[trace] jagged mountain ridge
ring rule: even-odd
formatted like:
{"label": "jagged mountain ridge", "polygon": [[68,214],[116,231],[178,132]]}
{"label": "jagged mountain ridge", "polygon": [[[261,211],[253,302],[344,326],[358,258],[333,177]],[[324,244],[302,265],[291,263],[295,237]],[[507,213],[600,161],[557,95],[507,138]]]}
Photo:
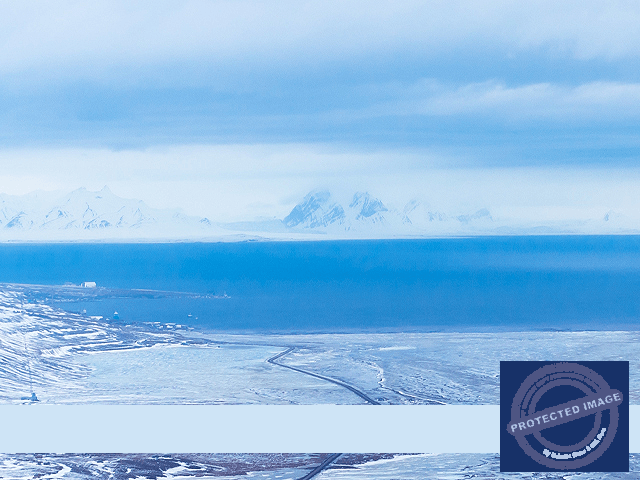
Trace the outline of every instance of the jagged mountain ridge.
{"label": "jagged mountain ridge", "polygon": [[323,190],[321,191],[313,191],[306,195],[300,203],[296,205],[288,216],[282,220],[287,228],[306,229],[343,227],[347,231],[358,225],[386,224],[385,212],[389,212],[386,206],[378,199],[365,192],[356,192],[346,207],[345,207],[335,199],[329,191]]}
{"label": "jagged mountain ridge", "polygon": [[202,232],[211,227],[211,222],[205,218],[187,216],[178,209],[170,210],[153,209],[140,200],[119,198],[106,187],[95,193],[82,188],[60,197],[54,197],[49,194],[34,193],[23,196],[0,195],[0,231],[7,235],[41,232],[67,232],[72,235],[82,232],[93,232],[102,234],[117,233],[124,233],[148,235],[159,234],[171,231],[195,233]]}
{"label": "jagged mountain ridge", "polygon": [[602,210],[602,217],[543,220],[495,217],[488,208],[469,208],[450,212],[434,208],[427,202],[414,199],[403,205],[394,205],[375,197],[367,192],[359,192],[347,197],[334,196],[329,190],[315,190],[309,193],[281,220],[275,216],[258,220],[227,223],[214,223],[205,218],[186,215],[178,209],[152,209],[142,201],[117,197],[106,187],[96,193],[80,188],[66,195],[44,192],[35,192],[22,196],[0,195],[0,241],[62,241],[120,239],[218,239],[235,237],[239,239],[254,238],[301,238],[309,234],[323,234],[338,238],[381,238],[462,235],[596,233],[639,233],[638,221],[612,209]]}
{"label": "jagged mountain ridge", "polygon": [[334,223],[343,224],[346,218],[346,215],[343,207],[334,201],[328,191],[308,193],[300,203],[296,205],[288,216],[283,219],[283,223],[290,228],[302,226],[306,228],[326,227]]}
{"label": "jagged mountain ridge", "polygon": [[482,208],[474,211],[450,215],[432,209],[426,204],[414,199],[408,203],[400,210],[388,207],[383,201],[365,192],[356,192],[348,203],[340,204],[328,190],[311,191],[292,210],[283,220],[284,226],[297,231],[323,231],[334,233],[345,231],[370,233],[375,232],[384,233],[417,234],[425,232],[454,232],[458,230],[478,227],[483,228],[492,226],[493,219],[488,209]]}

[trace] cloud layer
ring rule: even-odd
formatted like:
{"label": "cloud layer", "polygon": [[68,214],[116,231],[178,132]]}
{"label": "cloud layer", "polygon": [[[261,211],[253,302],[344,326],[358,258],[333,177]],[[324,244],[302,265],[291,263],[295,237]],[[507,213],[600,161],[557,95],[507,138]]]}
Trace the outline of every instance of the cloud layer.
{"label": "cloud layer", "polygon": [[[203,178],[221,188],[222,182],[237,182],[226,194],[243,203],[241,190],[261,191],[265,199],[254,198],[243,211],[261,214],[294,201],[287,198],[340,179],[373,185],[387,174],[408,183],[416,171],[456,169],[499,171],[505,168],[634,171],[640,157],[640,69],[640,3],[633,1],[534,2],[494,1],[256,1],[57,2],[31,1],[0,3],[0,159],[3,163],[2,184],[14,189],[100,187],[107,182],[132,197],[135,179],[150,193],[160,187],[187,195]],[[188,206],[215,200],[203,194],[185,202]],[[451,186],[454,177],[442,177]],[[32,174],[49,170],[49,176]]]}
{"label": "cloud layer", "polygon": [[287,58],[310,62],[343,60],[358,56],[411,50],[426,51],[427,55],[464,49],[502,51],[512,54],[542,48],[555,55],[585,59],[602,58],[606,59],[637,58],[640,54],[640,6],[634,1],[531,2],[450,0],[389,2],[385,0],[295,1],[264,2],[256,0],[200,1],[179,2],[159,1],[134,2],[112,1],[80,2],[76,1],[48,2],[42,1],[4,2],[0,8],[0,68],[4,72],[67,65],[108,68],[109,64],[145,64],[178,60],[245,61],[282,61]]}

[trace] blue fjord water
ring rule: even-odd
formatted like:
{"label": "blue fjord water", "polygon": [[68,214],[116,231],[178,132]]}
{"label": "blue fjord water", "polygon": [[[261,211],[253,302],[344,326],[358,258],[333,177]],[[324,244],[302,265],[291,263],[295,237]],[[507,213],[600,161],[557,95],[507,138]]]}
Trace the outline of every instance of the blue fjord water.
{"label": "blue fjord water", "polygon": [[109,317],[117,310],[122,322],[161,321],[224,330],[284,331],[354,331],[532,329],[638,329],[640,319],[640,236],[538,236],[411,240],[141,244],[5,244],[0,246],[0,282],[43,284],[94,281],[100,286],[127,289],[152,289],[222,295],[226,293],[230,298],[121,298],[61,304],[66,309]]}

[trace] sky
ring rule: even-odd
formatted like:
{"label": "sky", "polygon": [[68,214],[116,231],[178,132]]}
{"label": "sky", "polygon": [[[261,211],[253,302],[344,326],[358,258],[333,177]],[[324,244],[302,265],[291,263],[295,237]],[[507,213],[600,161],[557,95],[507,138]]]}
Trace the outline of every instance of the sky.
{"label": "sky", "polygon": [[310,189],[327,188],[345,191],[367,190],[389,203],[401,204],[413,196],[456,212],[481,207],[532,215],[572,215],[573,210],[638,212],[640,133],[640,4],[635,1],[402,1],[152,1],[129,1],[0,2],[0,193],[23,194],[37,189],[69,191],[81,187],[98,190],[106,183],[119,196],[142,199],[156,207],[181,207],[188,213],[229,221],[285,215]]}

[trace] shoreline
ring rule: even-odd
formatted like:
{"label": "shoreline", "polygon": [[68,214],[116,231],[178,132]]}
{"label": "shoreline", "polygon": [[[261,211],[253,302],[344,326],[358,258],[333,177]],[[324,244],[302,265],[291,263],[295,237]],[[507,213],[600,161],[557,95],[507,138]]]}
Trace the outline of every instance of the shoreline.
{"label": "shoreline", "polygon": [[116,322],[62,310],[49,298],[54,287],[47,287],[42,301],[27,300],[29,287],[12,289],[5,285],[0,291],[0,340],[3,346],[3,368],[0,372],[0,401],[10,403],[28,394],[29,382],[44,403],[120,403],[325,404],[358,404],[364,401],[375,404],[497,404],[499,397],[499,360],[628,360],[632,363],[630,402],[637,405],[640,400],[640,332],[627,330],[591,330],[485,331],[371,332],[241,332],[163,323]]}
{"label": "shoreline", "polygon": [[371,235],[354,235],[350,236],[319,232],[294,232],[286,234],[263,232],[259,234],[252,232],[240,232],[214,236],[190,237],[170,236],[144,237],[112,237],[80,238],[67,237],[33,238],[0,238],[0,245],[4,245],[89,244],[175,244],[271,242],[275,243],[288,242],[321,242],[334,241],[338,242],[379,241],[443,240],[470,239],[531,238],[576,237],[640,237],[640,230],[626,230],[615,232],[582,232],[578,231],[536,232],[520,232],[516,231],[512,233],[498,232],[423,234]]}

